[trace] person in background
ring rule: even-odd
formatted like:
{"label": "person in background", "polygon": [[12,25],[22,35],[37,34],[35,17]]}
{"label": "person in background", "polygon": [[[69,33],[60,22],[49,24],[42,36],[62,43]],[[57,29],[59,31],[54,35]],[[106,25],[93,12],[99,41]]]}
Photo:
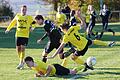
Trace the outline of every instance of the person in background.
{"label": "person in background", "polygon": [[87,27],[87,31],[86,29],[87,33],[87,37],[90,38],[92,37],[90,36],[95,36],[95,35],[92,31],[95,25],[96,21],[97,20],[95,20],[97,15],[92,5],[88,5],[88,14],[90,14],[90,19],[89,23]]}
{"label": "person in background", "polygon": [[114,33],[113,34],[113,36],[115,36],[115,32],[111,29],[108,29],[108,21],[111,17],[111,12],[110,11],[104,3],[102,10],[100,10],[100,15],[99,13],[100,17],[101,15],[102,21],[103,26],[102,31],[99,38],[103,38],[102,37],[105,31],[110,32]]}

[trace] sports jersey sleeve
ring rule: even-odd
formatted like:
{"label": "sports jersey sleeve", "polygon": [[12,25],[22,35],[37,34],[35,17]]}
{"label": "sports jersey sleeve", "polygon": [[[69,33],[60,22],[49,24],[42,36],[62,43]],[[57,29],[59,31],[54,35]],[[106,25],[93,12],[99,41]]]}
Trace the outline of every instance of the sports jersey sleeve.
{"label": "sports jersey sleeve", "polygon": [[35,21],[34,21],[32,16],[29,16],[30,20],[29,18],[30,21],[29,21],[31,25],[32,28],[35,28],[37,25]]}
{"label": "sports jersey sleeve", "polygon": [[74,29],[79,30],[80,30],[81,25],[79,26],[74,26]]}
{"label": "sports jersey sleeve", "polygon": [[64,35],[63,37],[63,41],[61,42],[65,43],[68,43],[67,35]]}
{"label": "sports jersey sleeve", "polygon": [[17,15],[16,15],[13,20],[12,20],[10,24],[7,28],[8,31],[16,25],[17,21],[16,19]]}

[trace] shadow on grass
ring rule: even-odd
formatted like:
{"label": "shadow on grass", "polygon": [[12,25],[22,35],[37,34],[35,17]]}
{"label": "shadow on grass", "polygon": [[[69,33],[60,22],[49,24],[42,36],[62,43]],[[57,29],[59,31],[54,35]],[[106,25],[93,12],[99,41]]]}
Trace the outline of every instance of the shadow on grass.
{"label": "shadow on grass", "polygon": [[[96,72],[96,74],[111,74],[111,75],[120,75],[120,72],[119,71],[120,71],[120,68],[96,68],[96,70],[100,70],[100,71]],[[119,72],[116,72],[116,70]],[[113,70],[112,72],[111,70]],[[108,71],[107,70],[108,70]],[[110,71],[109,70],[110,70]],[[114,72],[115,71],[115,72]]]}

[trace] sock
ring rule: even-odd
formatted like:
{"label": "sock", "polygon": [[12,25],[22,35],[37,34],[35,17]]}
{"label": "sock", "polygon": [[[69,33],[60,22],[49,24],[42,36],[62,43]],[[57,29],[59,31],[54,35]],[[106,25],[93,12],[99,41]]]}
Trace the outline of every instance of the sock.
{"label": "sock", "polygon": [[18,52],[18,57],[20,60],[21,53],[22,52]]}
{"label": "sock", "polygon": [[25,55],[25,52],[21,52],[20,57],[20,63],[23,63]]}
{"label": "sock", "polygon": [[94,40],[94,44],[104,46],[108,46],[108,43],[107,43],[103,41],[98,40]]}
{"label": "sock", "polygon": [[77,64],[79,64],[84,65],[84,61],[80,58],[78,58],[74,60]]}
{"label": "sock", "polygon": [[82,71],[85,67],[84,65],[77,65],[79,66],[72,69],[75,70],[78,72],[78,71]]}
{"label": "sock", "polygon": [[64,58],[62,64],[61,65],[65,67],[66,67],[67,63],[67,58]]}
{"label": "sock", "polygon": [[47,59],[46,57],[48,56],[43,56],[43,57],[42,61],[46,63]]}

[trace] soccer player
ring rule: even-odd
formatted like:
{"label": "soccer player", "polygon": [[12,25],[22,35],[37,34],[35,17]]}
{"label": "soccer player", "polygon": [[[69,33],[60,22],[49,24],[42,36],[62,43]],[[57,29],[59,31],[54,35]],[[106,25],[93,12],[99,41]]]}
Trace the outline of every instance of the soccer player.
{"label": "soccer player", "polygon": [[75,13],[76,15],[75,10],[72,10],[70,14],[70,20],[69,24],[70,26],[74,26],[78,23],[77,22],[75,15]]}
{"label": "soccer player", "polygon": [[32,16],[26,14],[27,12],[27,6],[25,5],[24,4],[21,8],[21,13],[18,13],[14,18],[10,24],[7,28],[5,32],[6,33],[8,33],[11,29],[13,27],[17,24],[16,31],[16,48],[20,62],[19,60],[19,66],[18,64],[17,69],[22,69],[24,64],[25,49],[26,45],[27,47],[29,37],[30,29],[31,31],[34,30],[35,26],[34,24],[35,24],[33,20]]}
{"label": "soccer player", "polygon": [[25,62],[27,65],[29,67],[37,72],[36,75],[36,77],[44,77],[58,75],[62,76],[63,75],[75,74],[79,71],[82,70],[83,66],[80,66],[73,69],[72,70],[64,67],[58,64],[48,64],[43,62],[39,60],[40,61],[34,61],[32,57],[28,56],[25,58]]}
{"label": "soccer player", "polygon": [[65,21],[66,23],[66,18],[67,20],[66,16],[62,11],[61,7],[59,6],[57,10],[58,10],[57,14],[56,15],[56,22],[58,27],[60,27],[60,25],[64,23]]}
{"label": "soccer player", "polygon": [[[66,24],[62,24],[64,25],[61,25],[61,31],[64,32],[65,35],[63,36],[63,40],[61,44],[57,50],[53,55],[53,56],[47,58],[49,59],[54,58],[61,50],[62,48],[63,50],[64,45],[69,42],[76,47],[76,49],[73,53],[71,57],[72,59],[73,60],[77,63],[82,65],[86,65],[84,66],[86,67],[84,71],[87,71],[85,70],[89,69],[93,70],[93,67],[89,67],[81,58],[78,57],[80,56],[84,56],[86,52],[87,51],[89,46],[93,44],[107,46],[111,46],[115,43],[113,42],[109,44],[102,41],[96,40],[92,40],[94,41],[85,38],[81,36],[79,32],[78,31],[80,30],[80,26],[73,26],[68,29],[66,28]],[[77,11],[77,14],[83,24],[84,27],[85,22],[83,21],[81,16],[79,11],[78,13]]]}
{"label": "soccer player", "polygon": [[[49,42],[48,42],[46,47],[45,48],[44,52],[43,53],[43,57],[42,61],[45,62],[48,60],[46,58],[49,53],[55,48],[57,49],[61,43],[61,40],[62,36],[58,29],[56,29],[54,24],[52,24],[54,23],[48,20],[44,20],[43,16],[42,15],[38,15],[35,17],[36,23],[40,24],[38,25],[43,25],[44,23],[44,29],[46,33],[44,34],[42,38],[37,41],[37,43],[39,43],[43,40],[48,36],[49,40]],[[60,53],[63,53],[63,50],[61,50]],[[62,56],[59,57],[62,58]]]}
{"label": "soccer player", "polygon": [[100,35],[100,38],[102,38],[104,31],[112,32],[114,37],[115,33],[112,29],[108,29],[108,19],[110,18],[111,14],[111,13],[108,9],[106,5],[104,3],[103,7],[102,11],[101,9],[99,16],[100,15],[102,19],[102,22],[103,26],[102,31]]}
{"label": "soccer player", "polygon": [[92,5],[89,5],[88,8],[89,12],[88,10],[88,14],[90,14],[90,19],[89,23],[87,27],[87,32],[88,38],[91,38],[91,35],[95,36],[95,35],[92,31],[95,25],[96,20],[95,22],[96,16],[97,16],[95,11]]}

